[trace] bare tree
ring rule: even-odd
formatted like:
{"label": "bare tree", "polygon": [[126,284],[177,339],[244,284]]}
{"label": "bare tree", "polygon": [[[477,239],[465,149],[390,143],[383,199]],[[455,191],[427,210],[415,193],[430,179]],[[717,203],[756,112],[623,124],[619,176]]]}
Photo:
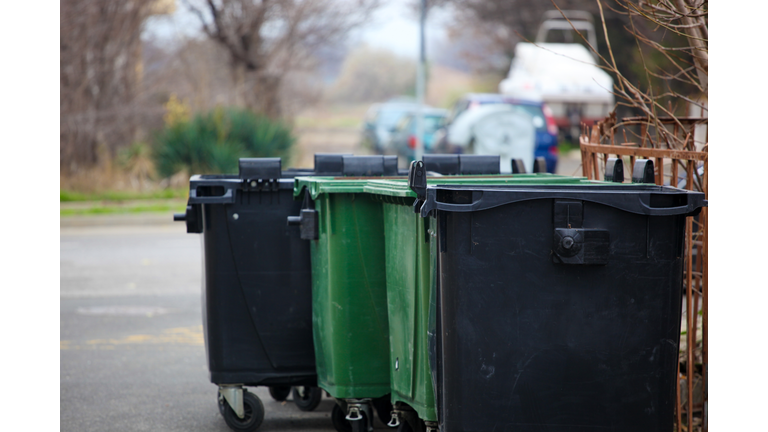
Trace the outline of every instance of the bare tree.
{"label": "bare tree", "polygon": [[60,3],[60,166],[65,171],[71,171],[83,166],[96,164],[100,150],[112,156],[116,146],[130,141],[135,131],[133,103],[140,80],[140,64],[141,52],[140,29],[146,17],[153,13],[153,0],[126,0],[117,2],[109,0],[67,0]]}
{"label": "bare tree", "polygon": [[[692,136],[675,133],[686,126],[676,118],[690,106],[695,106],[706,112],[705,102],[708,92],[708,2],[704,0],[659,0],[650,2],[643,0],[636,2],[625,0],[615,0],[613,11],[624,15],[629,19],[625,29],[636,42],[636,51],[639,55],[642,68],[643,79],[635,80],[627,78],[625,69],[616,63],[610,38],[606,37],[607,55],[601,55],[593,46],[591,50],[599,56],[603,68],[616,77],[614,92],[618,99],[617,104],[633,108],[648,120],[641,124],[640,133],[630,128],[621,128],[635,134],[644,142],[647,136],[652,145],[675,149],[694,148]],[[623,124],[615,119],[602,123],[601,134],[609,140]],[[602,1],[597,1],[602,24],[605,28],[605,9]],[[664,60],[651,63],[649,52]],[[650,29],[663,33],[667,37],[657,38]]]}
{"label": "bare tree", "polygon": [[282,84],[288,72],[311,69],[314,65],[313,53],[327,45],[341,43],[350,30],[364,23],[373,9],[378,6],[378,0],[360,0],[353,2],[335,0],[204,0],[185,0],[186,5],[199,17],[204,33],[228,51],[233,78],[245,106],[274,118],[283,115],[283,107],[281,101]]}
{"label": "bare tree", "polygon": [[[639,55],[642,80],[628,79],[625,70],[615,60],[612,40],[606,36],[607,55],[599,56],[603,67],[615,76],[614,92],[618,105],[628,106],[640,112],[641,116],[619,119],[614,113],[590,130],[586,128],[580,139],[585,174],[592,178],[597,177],[596,151],[607,155],[609,147],[598,144],[612,144],[617,154],[631,156],[632,147],[653,148],[657,184],[665,184],[667,176],[671,185],[708,193],[708,140],[707,131],[708,65],[708,2],[704,0],[615,0],[609,4],[596,0],[602,23],[606,27],[604,10],[608,8],[627,17],[628,24],[623,28],[637,42],[633,51]],[[686,374],[685,382],[677,380],[676,431],[707,431],[708,379],[708,212],[705,207],[697,217],[688,219],[685,246],[685,319],[683,323],[685,337],[681,339],[678,372]],[[677,175],[685,171],[684,182]],[[596,175],[589,175],[590,167]]]}
{"label": "bare tree", "polygon": [[[507,72],[517,42],[534,39],[544,13],[554,7],[547,1],[507,0],[430,0],[431,5],[451,8],[453,20],[449,28],[449,36],[452,41],[466,45],[462,54],[473,67],[475,72],[503,75]],[[577,9],[597,13],[596,4],[591,0],[557,0],[557,4],[564,9]],[[506,62],[499,62],[499,56],[506,56]]]}

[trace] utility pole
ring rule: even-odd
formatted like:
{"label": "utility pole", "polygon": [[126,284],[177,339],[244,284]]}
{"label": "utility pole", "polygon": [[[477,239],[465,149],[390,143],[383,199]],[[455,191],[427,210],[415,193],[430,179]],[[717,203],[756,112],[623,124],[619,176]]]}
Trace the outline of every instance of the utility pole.
{"label": "utility pole", "polygon": [[416,119],[416,143],[414,155],[415,160],[421,160],[424,153],[424,145],[423,141],[424,131],[424,112],[425,74],[426,63],[425,60],[425,28],[426,6],[426,0],[421,0],[420,5],[420,57],[417,66],[416,89],[418,105]]}

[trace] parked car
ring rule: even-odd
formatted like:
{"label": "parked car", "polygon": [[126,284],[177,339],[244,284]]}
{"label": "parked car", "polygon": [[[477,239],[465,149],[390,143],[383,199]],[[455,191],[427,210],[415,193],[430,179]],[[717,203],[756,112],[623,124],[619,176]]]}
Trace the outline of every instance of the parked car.
{"label": "parked car", "polygon": [[539,100],[530,100],[515,98],[499,94],[479,93],[469,93],[456,102],[446,120],[445,126],[436,133],[436,147],[445,151],[451,151],[447,141],[447,127],[451,124],[464,112],[483,105],[494,104],[506,104],[518,106],[530,114],[536,131],[534,157],[545,157],[547,164],[547,172],[554,173],[558,159],[558,128],[550,110],[546,104]]}
{"label": "parked car", "polygon": [[392,132],[404,116],[418,108],[418,104],[407,100],[398,99],[386,102],[372,105],[367,111],[364,123],[363,132],[363,145],[370,148],[378,153],[384,153],[388,150]]}
{"label": "parked car", "polygon": [[[414,159],[417,134],[416,127],[418,111],[412,111],[403,116],[391,136],[391,144],[389,148],[390,152],[395,153],[401,156],[409,162]],[[424,115],[423,132],[422,138],[424,153],[431,153],[434,145],[435,132],[442,127],[448,114],[448,110],[425,107],[423,111]]]}
{"label": "parked car", "polygon": [[511,159],[521,159],[527,172],[532,172],[534,168],[534,157],[536,141],[536,134],[533,119],[529,112],[520,106],[508,104],[488,104],[466,111],[457,117],[447,128],[447,140],[450,145],[461,149],[463,153],[467,153],[479,155],[498,155],[500,159],[500,172],[507,173],[512,172]]}

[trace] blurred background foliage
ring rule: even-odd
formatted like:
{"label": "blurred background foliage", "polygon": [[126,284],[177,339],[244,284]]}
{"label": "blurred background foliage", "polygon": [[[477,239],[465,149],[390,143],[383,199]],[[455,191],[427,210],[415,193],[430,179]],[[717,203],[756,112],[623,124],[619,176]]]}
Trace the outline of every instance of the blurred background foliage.
{"label": "blurred background foliage", "polygon": [[153,139],[153,160],[159,174],[165,178],[180,172],[189,173],[237,173],[239,157],[275,157],[290,158],[290,151],[295,141],[290,129],[281,121],[273,120],[244,108],[225,108],[219,107],[207,112],[196,114],[189,120],[168,114],[167,124]]}

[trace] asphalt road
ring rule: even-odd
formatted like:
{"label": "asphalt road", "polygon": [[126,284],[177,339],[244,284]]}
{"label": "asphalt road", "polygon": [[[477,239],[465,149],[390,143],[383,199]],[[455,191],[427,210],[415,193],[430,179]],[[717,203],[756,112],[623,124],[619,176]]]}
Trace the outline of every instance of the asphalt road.
{"label": "asphalt road", "polygon": [[[209,382],[201,323],[201,251],[199,234],[186,234],[183,224],[168,222],[171,215],[126,218],[64,219],[61,224],[60,257],[60,431],[229,431],[216,406],[217,387]],[[272,400],[266,388],[249,389],[261,398],[265,408],[265,419],[258,431],[295,430],[334,431],[330,418],[333,400],[326,397],[314,412],[302,412],[290,401],[282,403]]]}

